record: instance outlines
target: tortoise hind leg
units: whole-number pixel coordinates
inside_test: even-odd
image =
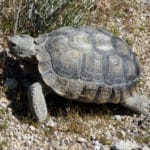
[[[140,95],[136,93],[137,94],[133,94],[135,95],[129,97],[125,99],[124,100],[122,104],[132,110],[136,112],[141,113],[147,115],[149,115],[150,107],[150,100],[145,96]]]
[[[48,111],[47,112],[47,108],[45,98],[43,93],[41,84],[38,82],[33,83],[28,89],[28,92],[29,106],[31,113],[36,120],[40,122],[42,122],[46,120]]]

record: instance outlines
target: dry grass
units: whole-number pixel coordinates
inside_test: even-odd
[[[0,3],[1,12],[0,21],[1,22],[0,26],[1,31],[2,29],[3,35],[4,35],[20,33],[27,33],[36,36],[40,33],[48,32],[52,30],[62,26],[73,25],[73,26],[80,25],[84,24],[87,21],[90,10],[98,0],[92,1],[93,0],[75,1],[76,0],[68,1],[57,0],[51,1],[44,0],[42,1],[33,1],[32,0],[32,4],[27,1],[27,0],[6,0]],[[35,9],[31,9],[32,5],[33,3],[33,5]],[[36,10],[35,12],[33,11]]]

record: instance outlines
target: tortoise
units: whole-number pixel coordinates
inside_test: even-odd
[[[90,103],[95,103],[100,104],[108,102],[109,103],[119,103],[137,112],[147,114],[149,110],[149,100],[147,97],[137,93],[136,88],[136,84],[140,76],[140,67],[135,55],[125,41],[114,35],[107,30],[86,26],[73,27],[67,26],[69,27],[62,27],[46,34],[42,34],[35,38],[25,34],[8,37],[8,45],[10,49],[10,53],[19,61],[23,60],[25,63],[30,62],[35,64],[33,68],[28,65],[27,72],[30,67],[31,70],[37,67],[38,72],[33,74],[40,77],[38,79],[29,85],[27,93],[30,104],[30,110],[33,116],[40,122],[45,121],[47,116],[47,108],[45,100],[45,93],[52,91],[61,96],[71,100],[75,100]]]

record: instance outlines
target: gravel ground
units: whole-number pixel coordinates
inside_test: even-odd
[[[138,115],[118,105],[102,105],[98,106],[94,104],[86,104],[75,102],[71,102],[54,95],[51,96],[52,101],[49,105],[49,110],[50,116],[44,124],[38,124],[27,115],[26,102],[19,101],[15,91],[12,90],[9,94],[10,98],[6,98],[5,88],[1,87],[0,110],[0,149],[17,150],[54,150],[52,149],[61,150],[110,150],[108,149],[128,150],[135,149],[150,150],[150,120],[142,115]],[[140,62],[142,70],[141,73],[141,79],[138,85],[138,91],[141,93],[150,97],[150,43],[149,39],[150,33],[150,8],[150,0],[133,0],[135,1],[124,0],[129,8],[122,8],[122,14],[118,14],[118,16],[114,17],[110,14],[105,16],[106,12],[111,9],[111,5],[108,5],[110,0],[103,0],[102,3],[98,3],[98,8],[91,16],[89,25],[103,27],[109,29],[114,33],[128,41]],[[106,10],[100,11],[102,6],[106,6]],[[129,13],[123,14],[126,10]],[[102,15],[104,18],[98,17]],[[11,80],[13,83],[16,82]]]

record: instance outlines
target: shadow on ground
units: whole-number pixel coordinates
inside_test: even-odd
[[[49,111],[49,115],[57,117],[58,116],[66,116],[67,114],[67,110],[73,110],[73,112],[79,112],[77,113],[81,116],[88,115],[92,116],[93,115],[105,114],[114,115],[133,115],[133,112],[128,109],[124,107],[119,104],[101,104],[101,105],[90,103],[86,103],[75,101],[68,100],[55,94],[56,93],[52,93],[46,96],[48,111]],[[7,61],[7,68],[5,72],[6,72],[6,76],[10,78],[15,78],[18,82],[18,88],[14,90],[8,90],[6,93],[8,100],[12,101],[11,102],[10,106],[12,109],[15,116],[20,119],[29,116],[28,104],[27,91],[27,87],[25,87],[22,85],[25,79],[24,80],[25,77],[21,68],[20,67],[18,62],[12,58],[8,58]]]
[[[73,112],[77,112],[81,117],[84,116],[88,115],[88,116],[103,115],[101,114],[108,115],[128,115],[132,116],[133,114],[133,112],[119,104],[109,104],[111,103],[105,104],[101,104],[101,105],[90,103],[85,103],[76,101],[72,101],[61,97],[53,93],[47,96],[46,97],[47,104],[48,110],[50,116],[58,117],[63,116],[67,116],[68,110],[71,110]],[[11,107],[13,111],[13,113],[18,119],[21,119],[25,117],[29,117],[29,118],[33,119],[30,115],[28,107],[28,100],[26,94],[27,93],[25,93],[21,95],[17,94],[22,98],[20,100],[19,97],[15,99],[11,99],[9,95],[8,97],[11,102],[10,108]],[[11,94],[14,94],[10,92],[9,94],[13,95]]]

